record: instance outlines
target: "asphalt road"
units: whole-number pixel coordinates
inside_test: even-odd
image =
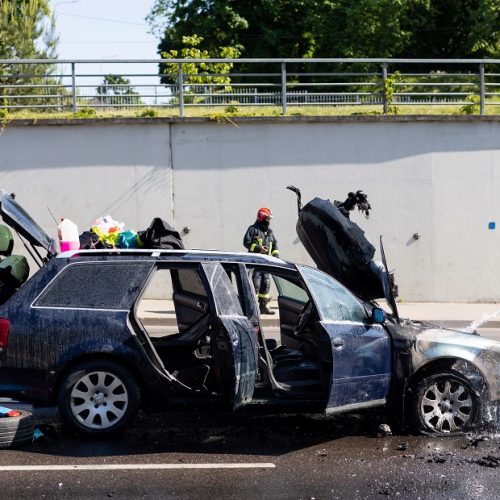
[[[153,416],[141,415],[126,433],[113,439],[93,440],[76,437],[65,432],[56,412],[35,413],[37,426],[44,436],[28,446],[16,450],[8,449],[0,451],[0,497],[57,498],[61,497],[84,498],[291,498],[303,499],[338,498],[368,499],[381,497],[417,499],[497,499],[500,488],[500,422],[486,433],[445,438],[403,435],[395,436],[379,434],[379,425],[385,421],[375,416],[344,416],[328,419],[316,416],[287,415],[268,417],[241,414],[227,415],[178,414]],[[500,341],[500,329],[484,328],[479,333]],[[267,328],[266,336],[279,336],[278,328]]]
[[[336,498],[399,498],[496,499],[500,490],[500,434],[440,438],[407,436],[382,436],[377,434],[379,419],[352,416],[328,420],[299,416],[259,417],[242,415],[216,416],[184,415],[141,416],[127,433],[119,437],[102,441],[77,438],[64,433],[55,417],[47,420],[43,438],[20,450],[3,450],[0,454],[1,497],[56,498],[62,497],[81,498],[289,498],[305,499]]]

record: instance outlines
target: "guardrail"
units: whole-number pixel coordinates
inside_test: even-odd
[[[483,114],[500,106],[500,59],[348,59],[328,58],[324,59],[220,59],[72,60],[0,60],[0,109],[12,112],[23,109],[47,111],[67,111],[76,112],[84,108],[104,109],[135,108],[164,108],[177,109],[180,116],[184,116],[187,107],[223,107],[227,108],[277,106],[284,116],[291,107],[310,106],[374,106],[385,114],[395,112],[395,107],[414,106],[462,106],[466,112]],[[221,63],[229,64],[231,69],[225,72],[213,71]],[[159,72],[164,67],[169,67],[169,74]]]

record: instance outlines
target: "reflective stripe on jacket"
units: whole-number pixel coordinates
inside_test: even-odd
[[[253,225],[249,226],[246,232],[243,240],[243,244],[248,251],[254,253],[261,253],[261,248],[265,246],[268,248],[267,254],[277,257],[279,255],[278,242],[269,226],[258,221],[256,221]]]

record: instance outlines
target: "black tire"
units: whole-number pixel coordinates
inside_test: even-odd
[[[463,376],[451,371],[446,371],[427,376],[417,384],[412,402],[412,414],[415,430],[421,433],[427,433],[447,435],[466,432],[477,427],[481,421],[482,406],[471,384]]]
[[[20,416],[4,417],[0,418],[0,449],[4,448],[21,446],[29,444],[33,441],[33,432],[34,426],[32,413],[26,410],[15,410],[20,412]]]
[[[137,415],[140,405],[140,392],[136,379],[129,371],[117,363],[110,360],[97,360],[84,362],[72,368],[64,377],[59,386],[58,397],[58,405],[61,417],[66,426],[77,433],[96,436],[109,435],[123,430]]]

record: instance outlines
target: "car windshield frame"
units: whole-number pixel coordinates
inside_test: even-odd
[[[315,303],[321,321],[328,322],[345,322],[366,323],[369,319],[368,312],[365,304],[344,286],[339,282],[329,275],[317,269],[303,265],[297,265],[297,268],[305,283]],[[331,291],[335,292],[335,297],[342,300],[334,303],[332,299]]]

